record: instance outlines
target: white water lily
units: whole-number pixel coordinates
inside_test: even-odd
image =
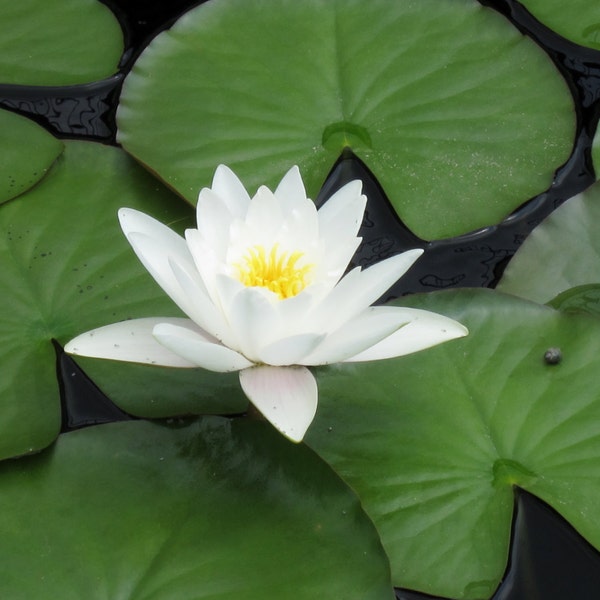
[[[240,386],[257,409],[290,440],[301,441],[315,414],[318,394],[316,381],[308,366],[345,362],[378,360],[408,354],[467,334],[466,328],[456,321],[428,311],[401,307],[371,306],[422,255],[422,249],[408,251],[382,261],[364,270],[358,267],[343,275],[361,240],[357,235],[367,202],[358,180],[341,187],[318,211],[306,194],[298,168],[294,166],[284,177],[274,192],[262,185],[252,199],[233,172],[223,165],[217,168],[211,188],[201,189],[197,206],[198,229],[187,229],[184,239],[163,224],[136,210],[124,208],[119,211],[120,226],[143,265],[188,318],[141,318],[108,325],[83,334],[70,341],[64,349],[71,354],[175,367],[200,368],[221,372],[239,371]]]

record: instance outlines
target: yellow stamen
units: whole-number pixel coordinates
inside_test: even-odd
[[[310,283],[309,274],[315,266],[311,264],[297,266],[298,261],[305,255],[299,251],[289,253],[279,251],[279,244],[275,244],[268,253],[262,245],[256,245],[249,248],[239,263],[232,265],[237,269],[239,280],[248,287],[264,287],[277,294],[280,299],[286,299],[297,295]]]

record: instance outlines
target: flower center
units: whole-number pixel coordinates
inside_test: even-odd
[[[280,299],[286,299],[297,295],[310,283],[309,276],[315,265],[309,264],[297,266],[298,261],[304,256],[304,252],[284,252],[279,250],[279,244],[275,244],[268,253],[262,245],[256,245],[247,249],[246,253],[239,262],[233,265],[238,271],[238,278],[247,287],[264,287],[277,294]]]

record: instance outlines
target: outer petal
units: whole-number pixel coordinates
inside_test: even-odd
[[[195,327],[201,336],[200,330],[188,319],[178,318],[158,317],[156,318],[143,318],[125,321],[109,325],[81,334],[67,343],[64,350],[68,353],[75,355],[172,367],[195,368],[197,365],[183,358],[159,343],[152,335],[153,328],[160,323],[189,327]]]
[[[131,208],[120,208],[118,214],[121,227],[127,239],[131,233],[140,233],[152,238],[165,249],[168,254],[176,258],[181,262],[191,262],[191,258],[185,242],[183,238],[168,227],[146,214]]]
[[[357,234],[362,223],[366,204],[366,196],[361,194],[362,182],[354,181],[347,184],[333,195],[319,210],[319,226],[320,234],[324,248],[324,266],[331,277],[335,277],[335,283],[341,278],[361,241]]]
[[[250,202],[250,196],[241,182],[231,169],[224,165],[219,165],[216,170],[212,183],[212,191],[219,196],[227,207],[231,215],[240,219],[244,219]]]
[[[346,184],[332,195],[323,205],[318,212],[320,235],[327,240],[335,238],[339,231],[344,231],[350,236],[356,236],[362,223],[367,198],[361,193],[362,183],[359,179]]]
[[[281,366],[301,364],[305,356],[315,350],[325,337],[325,334],[306,333],[285,338],[277,341],[262,349],[259,355],[260,361],[266,364],[274,366]]]
[[[358,316],[346,323],[329,336],[312,352],[297,362],[306,365],[319,365],[340,362],[367,349],[383,340],[407,324],[411,320],[406,314],[396,311],[391,307],[369,307]]]
[[[317,385],[314,377],[306,367],[292,366],[286,367],[264,366],[257,366],[240,372],[240,383],[245,394],[256,407],[281,433],[294,442],[301,441],[316,412],[318,396]]]
[[[423,310],[399,307],[393,307],[397,311],[401,311],[410,322],[406,325],[377,344],[366,350],[344,360],[344,362],[354,362],[384,359],[405,355],[425,349],[450,340],[466,336],[468,332],[467,328],[459,322],[439,314]]]
[[[205,287],[209,296],[216,305],[218,305],[218,298],[215,287],[215,277],[223,267],[222,263],[218,259],[212,248],[208,245],[199,232],[195,229],[188,229],[185,233],[187,245],[203,284]]]
[[[191,300],[186,308],[186,312],[191,319],[202,329],[206,331],[225,345],[229,346],[234,342],[234,338],[229,326],[220,308],[215,305],[205,292],[200,277],[184,271],[176,262],[171,265],[173,273],[186,297]]]
[[[283,337],[280,317],[275,304],[269,297],[275,295],[264,288],[249,287],[244,287],[233,297],[228,315],[228,319],[240,350],[249,358],[258,363],[262,348]]]
[[[185,271],[195,271],[194,261],[184,239],[167,227],[151,217],[133,209],[121,208],[118,213],[122,229],[135,252],[142,263],[156,281],[185,313],[189,301],[182,292],[169,264],[169,259],[180,264]]]
[[[167,323],[158,323],[153,330],[153,335],[160,343],[173,352],[196,366],[218,372],[231,372],[247,368],[254,364],[240,354],[229,348],[198,333],[197,329],[189,328]]]
[[[373,303],[393,285],[412,265],[423,253],[421,249],[407,251],[377,263],[363,271],[359,268],[354,269],[340,280],[338,284],[315,310],[315,317],[317,321],[315,330],[323,330],[332,332],[359,314]]]

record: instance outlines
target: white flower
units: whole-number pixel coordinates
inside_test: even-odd
[[[239,180],[226,166],[218,166],[211,187],[200,191],[197,207],[198,229],[187,229],[184,239],[159,222],[140,212],[125,208],[119,211],[121,227],[143,265],[188,318],[142,318],[112,324],[78,336],[66,345],[65,350],[72,354],[175,367],[199,367],[218,372],[238,371],[242,390],[262,414],[289,439],[300,442],[315,415],[318,397],[316,380],[307,367],[342,362],[378,360],[407,354],[468,334],[465,327],[447,317],[421,310],[400,307],[370,306],[411,267],[423,250],[412,250],[387,259],[364,270],[358,267],[343,275],[360,242],[357,233],[363,218],[366,200],[359,181],[350,182],[332,196],[320,210],[308,199],[297,166],[287,173],[274,192],[262,185],[252,200]]]

